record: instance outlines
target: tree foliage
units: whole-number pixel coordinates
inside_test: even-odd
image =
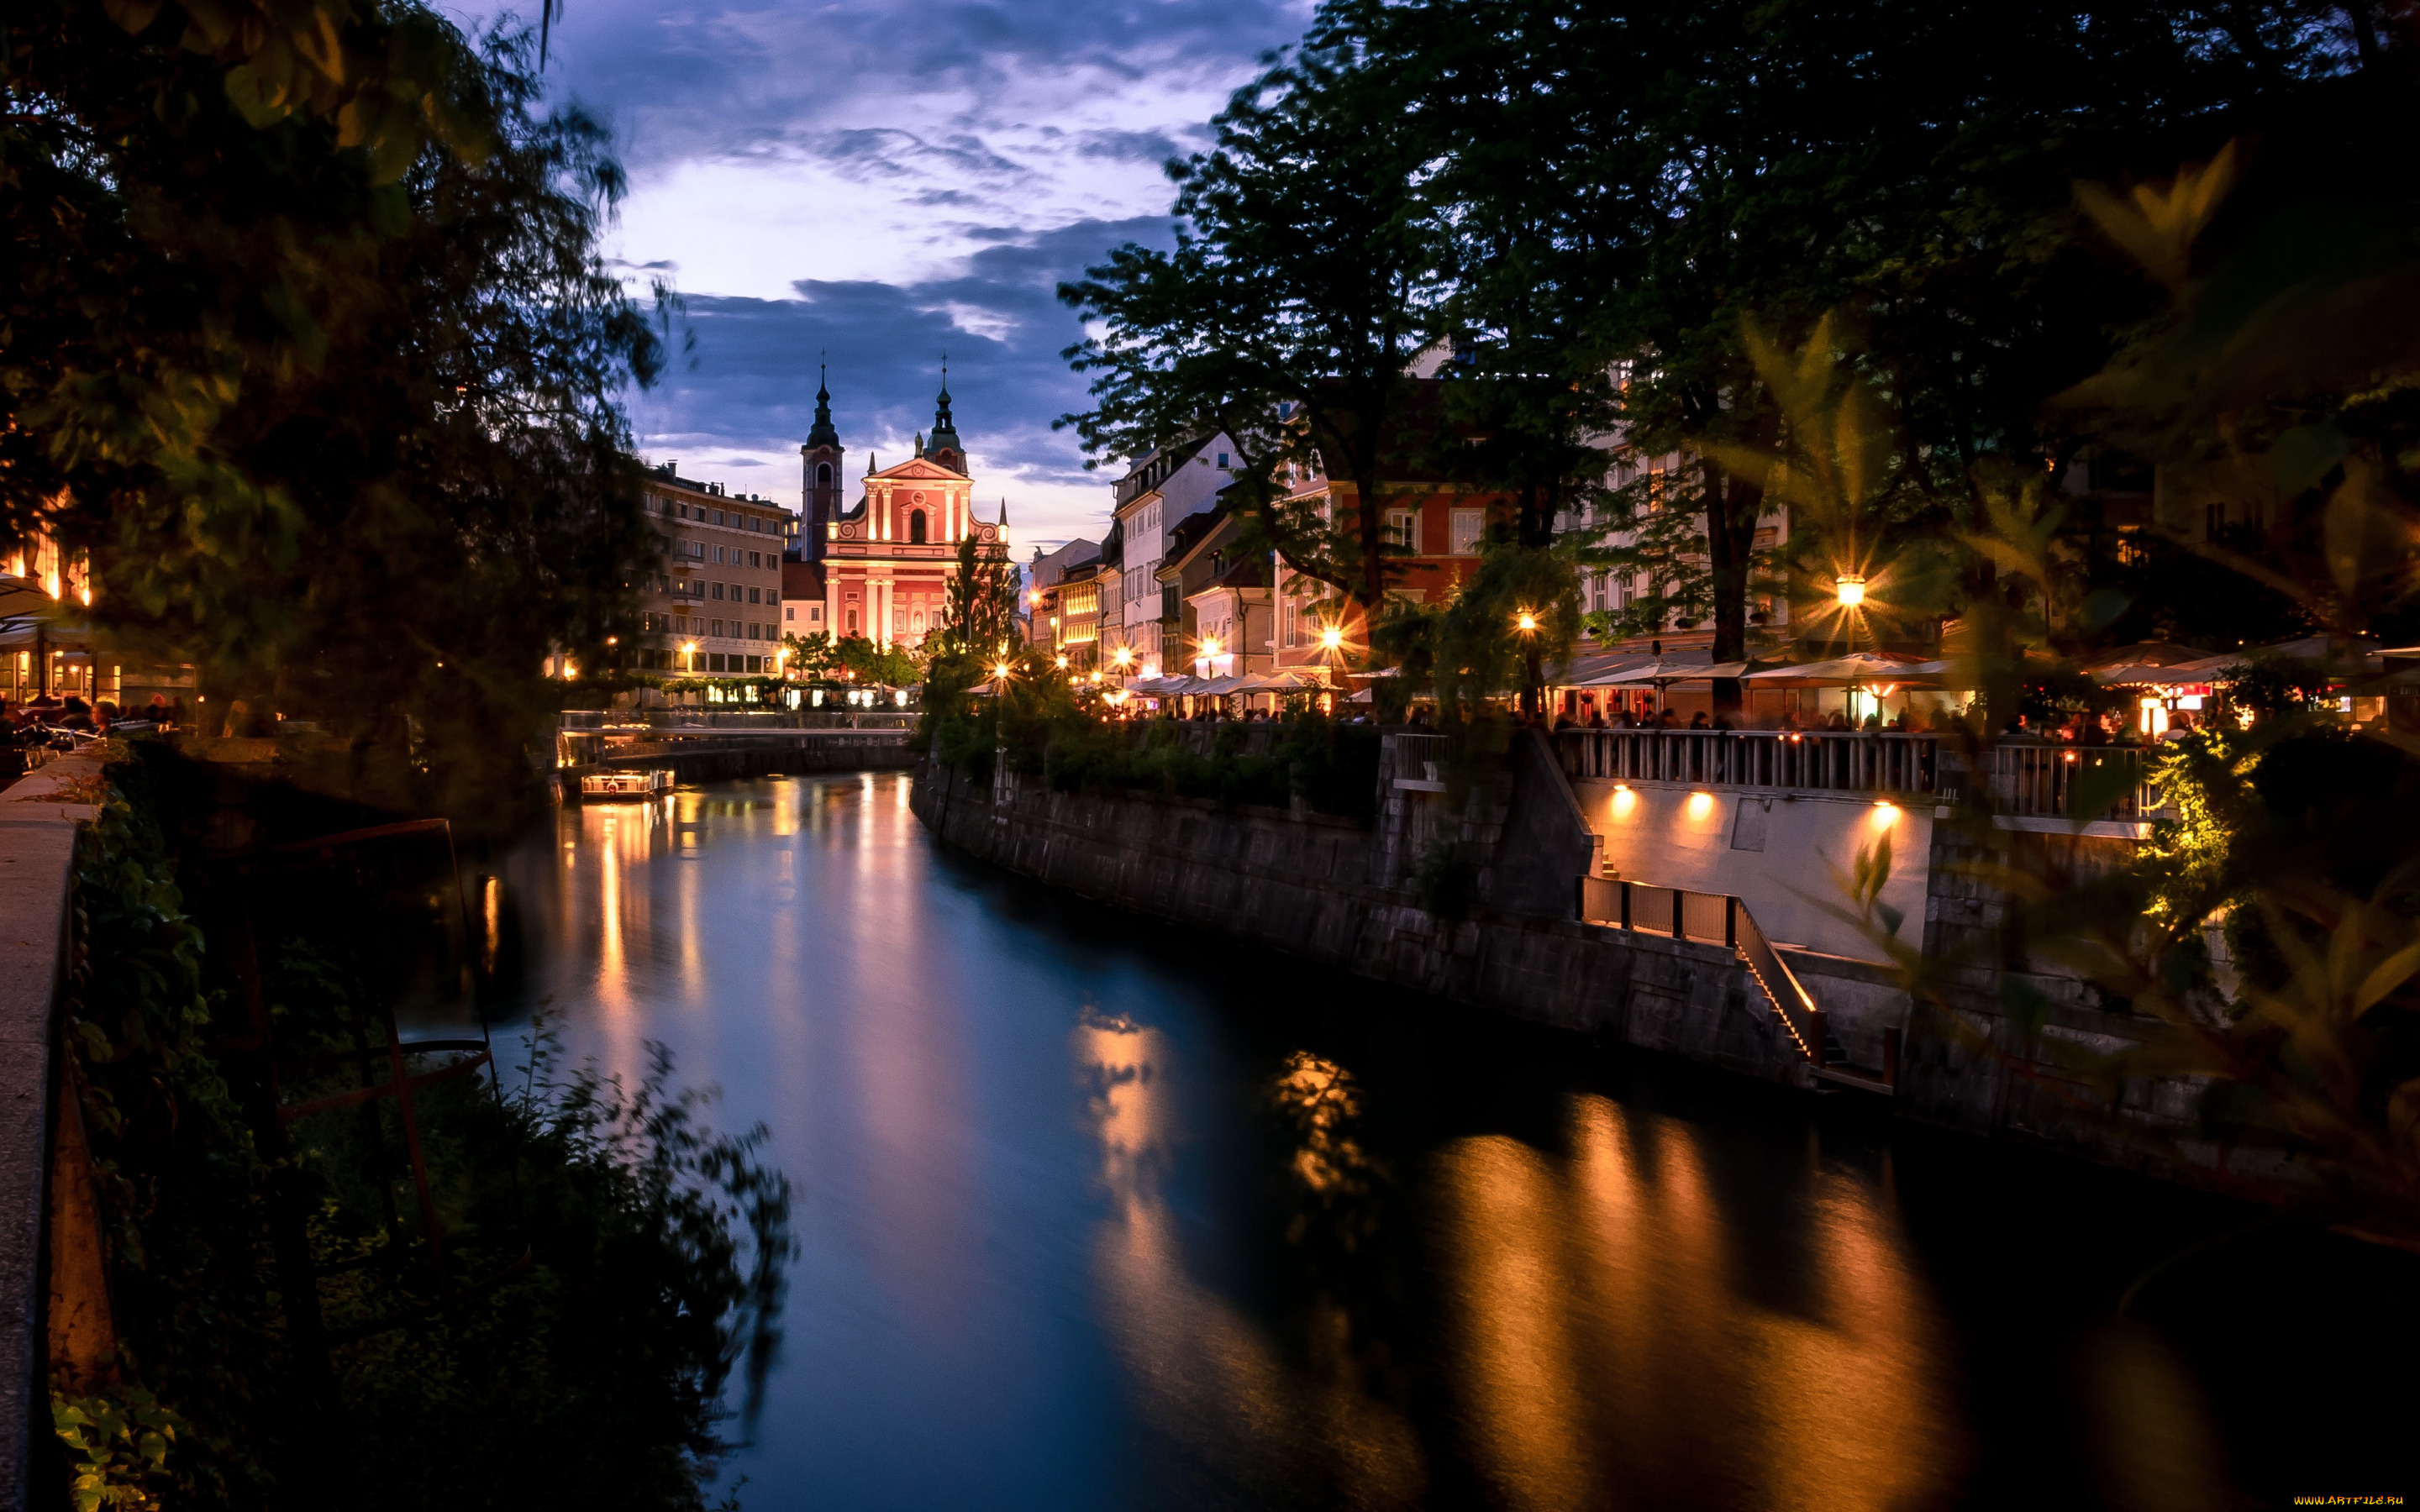
[[[1262,548],[1272,549],[1291,567],[1370,609],[1384,600],[1390,557],[1404,553],[1383,534],[1387,497],[1408,441],[1403,423],[1414,388],[1406,369],[1434,337],[1430,314],[1439,265],[1435,235],[1416,192],[1421,143],[1398,129],[1402,100],[1349,37],[1302,49],[1239,92],[1213,124],[1217,145],[1168,167],[1176,185],[1176,247],[1169,253],[1128,243],[1059,295],[1102,331],[1065,353],[1078,371],[1094,374],[1092,410],[1064,417],[1093,452],[1134,458],[1211,434],[1225,434],[1234,446],[1233,496]],[[1351,488],[1349,507],[1325,507],[1292,487],[1296,470],[1310,470]]]
[[[39,1],[11,9],[0,85],[0,534],[46,532],[93,564],[95,617],[133,652],[198,664],[214,706],[313,715],[378,745],[428,800],[460,813],[505,790],[541,702],[540,660],[558,645],[598,666],[607,636],[628,631],[629,590],[648,546],[618,393],[661,367],[663,340],[598,256],[595,239],[623,186],[603,128],[576,111],[547,107],[526,34],[504,29],[473,39],[413,0],[259,6],[207,0]]]

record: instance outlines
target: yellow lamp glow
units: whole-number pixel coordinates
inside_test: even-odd
[[[1119,646],[1113,653],[1113,659],[1117,665],[1123,667],[1130,663],[1133,655],[1130,647]]]
[[[1898,806],[1885,800],[1876,802],[1869,815],[1869,823],[1876,830],[1886,830],[1893,826],[1901,815]]]
[[[1069,658],[1063,655],[1055,657],[1055,664],[1058,669],[1064,670],[1069,666]]]
[[[1325,649],[1332,651],[1341,648],[1343,639],[1342,629],[1330,626],[1322,632],[1321,642]]]
[[[1220,640],[1214,636],[1203,640],[1201,644],[1202,653],[1205,656],[1218,656],[1220,653]]]
[[[1618,818],[1625,818],[1635,810],[1638,801],[1637,793],[1626,785],[1617,785],[1612,801],[1612,812]]]
[[[1533,632],[1538,625],[1534,614],[1524,612],[1519,615],[1516,623],[1519,630],[1524,633]]]
[[[1685,807],[1688,817],[1694,820],[1703,820],[1713,812],[1715,801],[1712,794],[1700,791],[1691,793]]]
[[[1836,581],[1836,594],[1838,602],[1841,608],[1855,608],[1861,605],[1865,597],[1866,580],[1861,575],[1840,575]]]
[[[1011,674],[1011,668],[1008,663],[1002,662],[995,665],[993,671],[996,679],[1006,680]]]

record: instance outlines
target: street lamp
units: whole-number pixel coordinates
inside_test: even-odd
[[[1534,632],[1538,626],[1534,614],[1525,611],[1518,615],[1516,623],[1518,630],[1526,634]]]
[[[1055,659],[1055,664],[1058,669],[1063,671],[1069,667],[1069,658],[1063,655],[1060,655]]]
[[[1844,574],[1836,579],[1836,595],[1838,603],[1842,609],[1854,609],[1861,605],[1865,597],[1866,580],[1861,575]]]
[[[1113,653],[1113,659],[1120,668],[1127,666],[1132,660],[1132,652],[1130,647],[1121,646],[1115,649]]]
[[[1220,640],[1216,637],[1203,638],[1201,643],[1203,656],[1209,657],[1215,657],[1220,655]]]
[[[1321,637],[1321,644],[1324,649],[1332,652],[1340,650],[1344,637],[1341,628],[1331,626],[1323,630]]]

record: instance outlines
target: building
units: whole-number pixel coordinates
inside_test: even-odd
[[[631,670],[675,675],[768,675],[780,671],[783,548],[791,530],[792,515],[772,500],[729,496],[722,486],[679,478],[675,462],[668,462],[644,475],[644,503],[662,543],[661,567],[642,594],[641,634],[631,657]]]
[[[870,458],[859,499],[845,511],[837,506],[842,457],[837,431],[830,422],[828,393],[819,385],[816,423],[802,452],[805,527],[801,556],[821,571],[823,601],[820,625],[801,622],[800,634],[824,627],[839,640],[856,637],[912,649],[942,625],[960,543],[970,538],[1004,556],[1009,540],[1005,500],[994,523],[977,519],[967,456],[954,426],[945,370],[931,437],[918,437],[913,456],[886,470]]]
[[[1102,665],[1108,656],[1103,646],[1104,610],[1113,613],[1118,574],[1109,563],[1097,560],[1074,567],[1050,592],[1050,620],[1054,622],[1053,649],[1073,672],[1083,673]]]
[[[1061,606],[1057,591],[1063,580],[1077,569],[1097,563],[1101,556],[1101,543],[1076,538],[1046,554],[1037,546],[1026,570],[1026,602],[1029,618],[1028,641],[1032,648],[1055,652],[1060,643]]]
[[[1231,507],[1223,503],[1178,522],[1168,554],[1155,574],[1165,596],[1179,606],[1162,643],[1164,672],[1186,671],[1200,677],[1222,677],[1272,671],[1274,617],[1268,560],[1262,553],[1243,551],[1241,524]],[[1181,654],[1185,660],[1172,667],[1167,664]]]
[[[1385,540],[1409,553],[1388,557],[1388,596],[1416,604],[1449,599],[1477,569],[1489,524],[1507,516],[1512,505],[1501,493],[1472,489],[1425,469],[1401,464],[1389,468],[1382,519]],[[1279,564],[1275,575],[1273,654],[1279,668],[1332,666],[1368,645],[1363,612],[1332,587]],[[1358,490],[1352,482],[1326,476],[1315,451],[1308,461],[1289,464],[1281,478],[1291,503],[1347,523],[1358,517]],[[1342,646],[1327,645],[1326,631],[1338,630]]]
[[[1182,648],[1173,659],[1163,657],[1163,640],[1182,620],[1157,576],[1179,523],[1214,506],[1218,492],[1231,481],[1232,444],[1223,434],[1155,452],[1140,460],[1114,485],[1113,527],[1122,538],[1116,644],[1128,652],[1125,667],[1134,676],[1156,677],[1184,663]]]
[[[803,551],[795,549],[785,555],[782,568],[782,635],[804,638],[830,632],[826,618],[826,575],[823,562],[803,560]]]

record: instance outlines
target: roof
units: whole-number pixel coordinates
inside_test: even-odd
[[[911,481],[954,482],[967,481],[967,476],[923,455],[917,455],[886,469],[867,474],[867,478],[890,481]]]
[[[1131,469],[1113,485],[1113,497],[1118,507],[1124,506],[1164,481],[1169,473],[1197,454],[1214,439],[1206,434],[1193,440],[1156,451],[1138,460]]]

